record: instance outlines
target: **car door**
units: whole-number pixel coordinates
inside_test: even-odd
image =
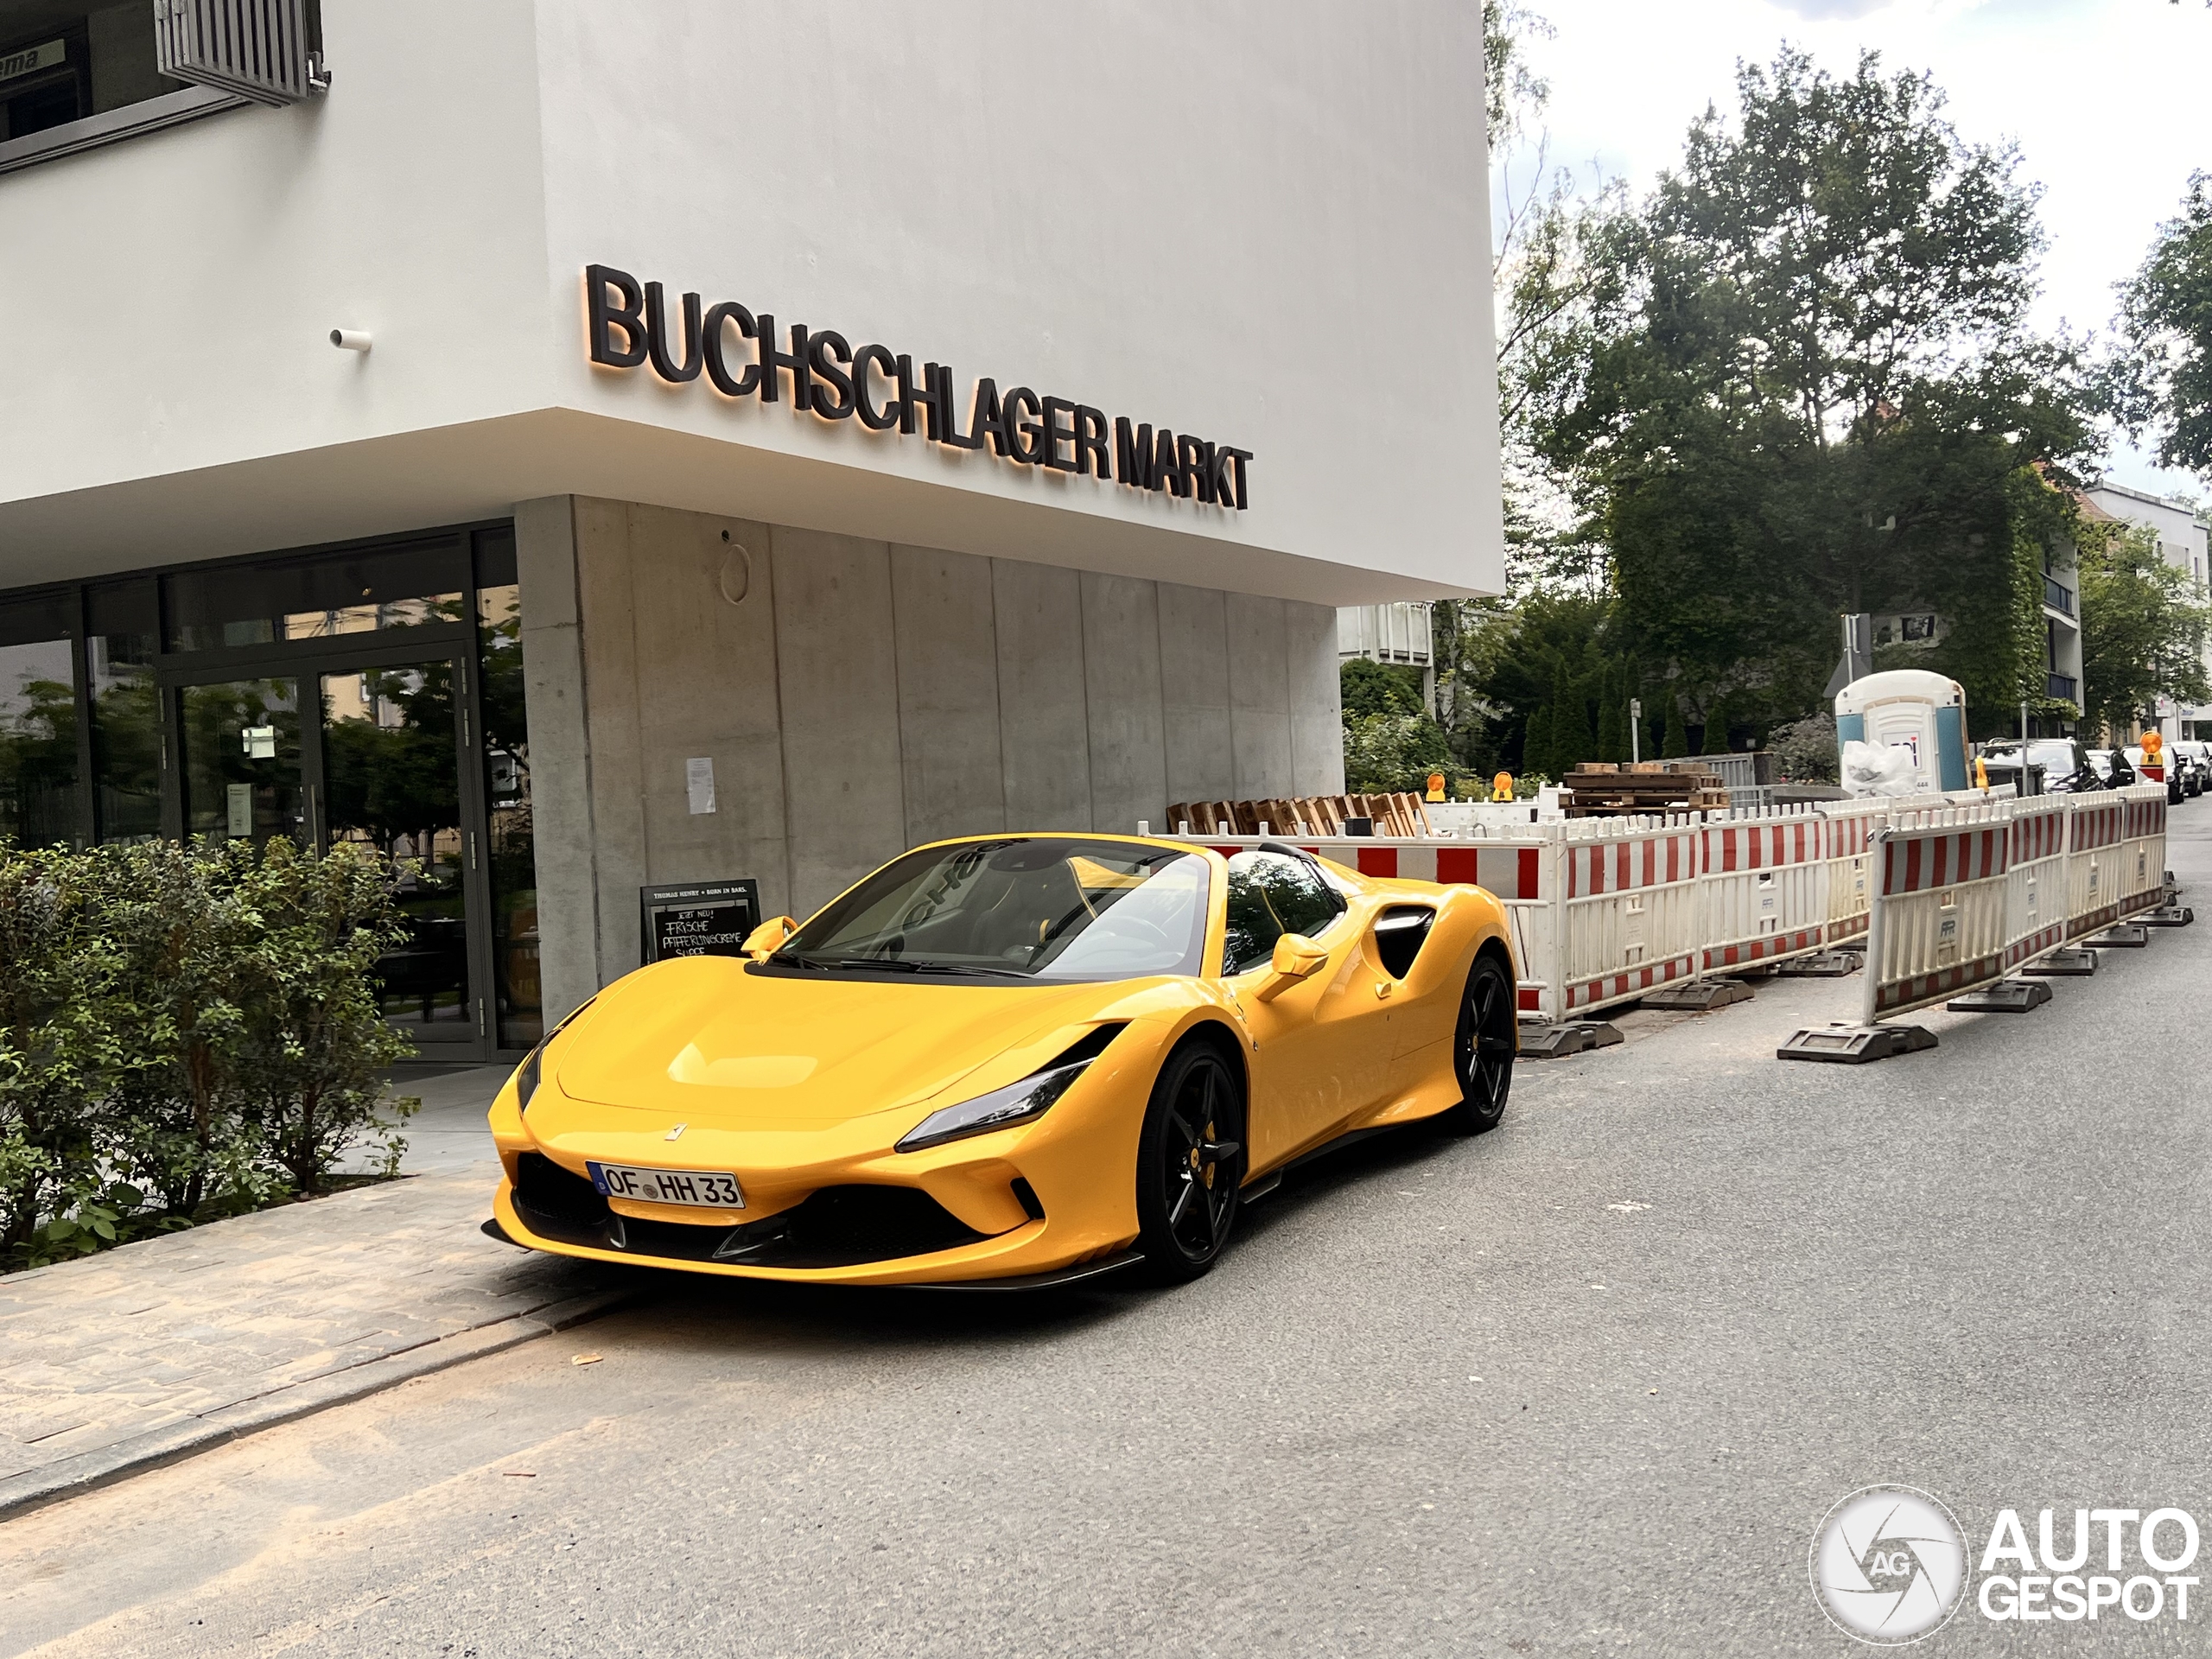
[[[1318,1143],[1379,1101],[1387,1087],[1392,1047],[1392,1006],[1376,988],[1389,977],[1370,959],[1364,926],[1372,904],[1349,902],[1312,861],[1287,855],[1255,850],[1230,859],[1224,974],[1255,1044],[1250,1120],[1251,1167],[1262,1167]],[[1263,1001],[1274,941],[1291,931],[1310,937],[1330,952],[1326,966]]]

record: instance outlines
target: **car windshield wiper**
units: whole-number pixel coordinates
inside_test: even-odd
[[[957,976],[1027,977],[1016,970],[886,957],[841,957],[816,959],[816,965],[834,969],[888,969],[916,975],[934,974]]]

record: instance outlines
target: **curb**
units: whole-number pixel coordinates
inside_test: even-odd
[[[302,1382],[296,1383],[0,1481],[0,1522],[39,1508],[88,1492],[260,1432],[385,1390],[397,1384],[562,1331],[616,1310],[639,1293],[626,1287],[574,1297],[487,1325],[456,1332]]]

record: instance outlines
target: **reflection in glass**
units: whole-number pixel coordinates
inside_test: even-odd
[[[77,766],[73,656],[66,603],[50,599],[0,606],[0,840],[31,846],[73,844],[77,838]]]
[[[537,1043],[543,1033],[529,745],[524,690],[518,587],[510,581],[479,590],[481,704],[485,738],[495,976],[500,1047],[523,1048]],[[512,540],[507,543],[508,571],[485,574],[512,574]]]
[[[385,1017],[424,1041],[478,1035],[468,987],[464,837],[461,828],[454,677],[451,663],[441,662],[324,676],[321,682],[326,823],[330,845],[347,841],[372,847],[400,865],[397,895],[410,935],[408,944],[378,961]]]
[[[181,652],[262,645],[283,642],[391,632],[435,624],[465,622],[466,552],[459,542],[441,542],[287,562],[181,573],[166,578],[171,650]]]
[[[279,834],[302,840],[299,715],[295,679],[269,678],[184,687],[181,691],[184,744],[185,824],[188,835],[264,842]]]
[[[157,646],[155,584],[146,582],[91,590],[87,596],[86,668],[88,672],[97,836],[102,842],[135,843],[157,838],[162,833],[162,731],[153,665]]]

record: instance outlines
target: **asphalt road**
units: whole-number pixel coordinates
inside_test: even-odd
[[[2115,958],[2031,1016],[1932,1016],[1939,1050],[1866,1068],[1781,1065],[1771,1052],[1792,1027],[1851,1013],[1860,982],[1778,982],[1721,1014],[1657,1024],[1625,1048],[1522,1071],[1505,1125],[1474,1142],[1412,1134],[1366,1145],[1286,1184],[1211,1278],[1171,1294],[1128,1290],[1021,1300],[806,1292],[673,1279],[636,1311],[417,1382],[0,1527],[0,1653],[506,1655],[1848,1654],[1862,1650],[1826,1623],[1808,1587],[1808,1544],[1831,1503],[1873,1482],[1924,1487],[1951,1506],[1977,1555],[1999,1509],[2179,1506],[2212,1522],[2212,1339],[2206,1328],[2212,920]],[[1991,1624],[1969,1605],[1920,1653],[2189,1652],[2210,1603],[2190,1622]],[[2212,801],[2178,810],[2169,861],[2212,910]]]

